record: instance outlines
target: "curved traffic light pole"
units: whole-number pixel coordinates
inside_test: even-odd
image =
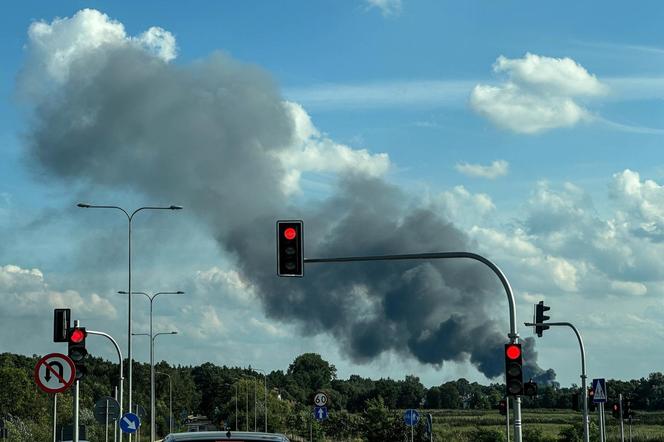
[[[585,349],[581,335],[574,325],[568,322],[556,322],[534,323],[525,322],[524,325],[533,327],[538,326],[568,326],[574,331],[579,343],[581,355],[581,367],[582,371],[581,375],[583,398],[583,418],[584,442],[589,442],[589,427],[588,404],[587,378],[586,371]]]
[[[488,259],[480,255],[469,252],[436,252],[432,253],[425,253],[371,256],[339,257],[337,258],[304,258],[304,263],[358,262],[363,261],[406,260],[456,259],[461,258],[472,259],[481,262],[491,269],[499,278],[507,295],[509,308],[510,320],[510,331],[508,335],[511,343],[518,343],[519,337],[516,328],[516,309],[514,296],[510,284],[500,268]],[[521,398],[517,395],[514,401],[514,435],[515,442],[522,442],[521,414]]]
[[[123,372],[123,360],[121,351],[119,346],[115,340],[112,336],[106,333],[98,331],[87,330],[87,335],[97,335],[105,337],[109,339],[113,344],[116,350],[119,360],[119,402],[119,416],[122,417],[123,415],[122,409],[123,393],[123,385],[124,381]],[[121,441],[122,439],[122,432],[118,432],[118,440]]]

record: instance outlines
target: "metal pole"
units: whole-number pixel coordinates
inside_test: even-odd
[[[506,428],[507,442],[510,442],[509,420],[509,396],[506,396]]]
[[[73,442],[79,442],[79,392],[80,394],[79,387],[79,382],[77,379],[75,382],[74,396],[73,409],[74,407],[73,414]],[[80,327],[80,321],[75,319],[74,323],[74,327]]]
[[[112,336],[106,333],[98,331],[87,330],[88,335],[96,335],[105,337],[111,341],[115,348],[118,356],[119,362],[119,417],[123,416],[123,405],[122,401],[123,397],[123,385],[124,381],[123,372],[123,360],[121,351],[119,346],[115,340]],[[122,440],[122,436],[121,431],[118,437],[119,442]],[[127,408],[130,410],[132,408]]]
[[[581,356],[581,375],[582,387],[583,413],[584,442],[589,442],[589,424],[587,388],[586,379],[587,381],[586,368],[586,364],[585,349],[581,335],[574,325],[568,322],[548,322],[544,323],[525,323],[526,326],[566,326],[571,328],[574,332],[577,338],[579,344]],[[601,424],[600,429],[601,431]]]
[[[410,424],[411,430],[411,442],[415,441],[414,440],[414,432],[413,428],[414,426],[411,418],[411,426]]]
[[[624,431],[623,410],[623,397],[621,393],[619,395],[619,410],[620,424],[620,428],[621,442],[624,442]]]
[[[600,438],[602,442],[606,442],[605,426],[605,422],[604,403],[602,402],[599,403],[601,421],[600,422]]]
[[[631,415],[628,419],[629,438],[629,442],[632,442],[632,419]]]
[[[172,402],[172,385],[171,378],[169,375],[169,431],[172,435],[173,431],[173,421]]]
[[[254,398],[254,432],[258,431],[257,430],[257,410],[256,391],[256,386],[255,382],[253,382]]]
[[[601,403],[599,403],[597,407],[598,419],[598,425],[600,433],[600,442],[604,442],[602,431],[602,427],[601,423],[602,419],[601,414]]]
[[[80,382],[75,380],[74,400],[74,404],[73,433],[73,442],[79,442],[79,386]],[[76,328],[79,325],[75,325]]]
[[[106,399],[105,418],[105,442],[108,442],[108,437],[109,433],[108,429],[109,419],[109,403],[108,399]]]
[[[53,413],[53,442],[56,442],[57,438],[57,393],[54,394]]]
[[[156,440],[155,421],[156,423],[155,414],[155,387],[154,364],[154,347],[153,324],[153,304],[154,296],[150,300],[150,317],[149,321],[150,335],[150,393],[151,397],[150,402],[150,442],[154,442]]]
[[[118,441],[118,437],[117,432],[118,423],[117,419],[114,419],[113,422],[114,434],[114,438],[112,439],[116,442]],[[116,386],[114,389],[114,397],[117,401],[118,399],[118,390]],[[120,407],[122,407],[121,400],[120,403]]]
[[[507,295],[509,310],[510,330],[508,337],[511,343],[518,343],[519,339],[516,326],[516,310],[515,299],[509,282],[498,266],[488,259],[478,254],[467,252],[436,252],[432,253],[403,254],[395,255],[367,256],[311,259],[312,258],[304,258],[304,263],[354,262],[363,261],[396,260],[447,259],[464,258],[476,260],[484,264],[492,270],[500,280]],[[521,397],[516,397],[514,403],[514,436],[515,442],[522,442],[521,409]]]
[[[245,424],[247,433],[249,430],[249,424],[248,405],[248,389],[246,383],[245,384],[245,399],[246,411],[245,415],[246,425]]]
[[[235,431],[238,431],[238,384],[236,381],[235,388]]]

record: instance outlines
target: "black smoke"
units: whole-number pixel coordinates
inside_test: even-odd
[[[297,323],[308,333],[328,333],[336,337],[342,350],[355,361],[364,363],[389,350],[439,367],[446,361],[470,361],[490,379],[503,373],[502,345],[506,342],[506,327],[491,318],[494,311],[507,311],[505,295],[495,275],[481,263],[460,261],[346,263],[307,265],[305,279],[277,279],[273,236],[276,219],[300,217],[305,220],[306,255],[318,257],[471,250],[477,249],[461,231],[428,206],[383,179],[350,174],[340,175],[333,195],[316,205],[295,206],[280,188],[287,171],[276,155],[292,145],[294,124],[271,77],[258,67],[241,63],[219,52],[189,65],[169,65],[133,45],[98,47],[105,55],[77,61],[70,67],[67,79],[53,93],[39,95],[34,104],[34,117],[26,141],[28,156],[49,177],[106,188],[137,191],[159,201],[179,201],[209,225],[222,249],[235,255],[244,276],[256,285],[267,315],[278,320]],[[528,363],[537,376],[543,373],[533,357]],[[526,342],[533,356],[532,340]],[[86,61],[96,63],[93,70]]]

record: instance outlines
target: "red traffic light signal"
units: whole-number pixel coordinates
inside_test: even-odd
[[[499,402],[498,406],[499,412],[501,415],[506,415],[507,413],[507,401],[504,399],[503,399]]]
[[[70,342],[77,344],[79,344],[84,341],[86,337],[86,333],[84,329],[78,328],[74,328],[71,333],[69,337]]]
[[[304,262],[303,253],[303,222],[299,220],[293,220],[289,221],[277,221],[277,252],[278,276],[292,276],[299,277],[303,276],[303,266]]]
[[[74,327],[69,329],[67,334],[68,338],[68,355],[74,363],[76,368],[76,380],[81,380],[84,376],[86,372],[86,369],[82,362],[88,354],[85,341],[87,336],[87,332],[85,328],[81,327]]]
[[[505,344],[505,356],[506,378],[506,395],[511,396],[518,396],[524,394],[523,371],[522,362],[522,353],[521,344],[513,344]]]

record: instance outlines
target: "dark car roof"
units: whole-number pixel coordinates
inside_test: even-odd
[[[224,431],[209,431],[205,432],[194,432],[170,434],[164,440],[164,442],[237,442],[252,441],[275,442],[289,442],[289,440],[285,435],[276,433],[248,432]]]

